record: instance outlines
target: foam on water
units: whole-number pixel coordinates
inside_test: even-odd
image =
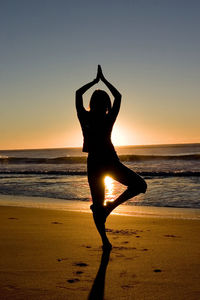
[[[77,201],[65,201],[58,199],[54,199],[35,197],[29,197],[17,196],[13,197],[2,195],[0,193],[0,204],[3,206],[13,206],[29,208],[34,208],[55,210],[68,211],[91,213],[90,206],[88,203]],[[200,220],[200,209],[171,208],[155,207],[147,207],[141,206],[133,207],[126,205],[120,205],[111,215],[119,215],[129,217],[141,217],[164,218],[184,219],[191,220]]]

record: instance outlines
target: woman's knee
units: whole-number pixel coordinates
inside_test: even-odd
[[[141,184],[141,191],[142,193],[146,193],[147,188],[147,184],[145,180],[143,179],[142,183]]]
[[[134,182],[134,183],[128,186],[128,190],[131,190],[136,191],[136,189],[138,193],[146,193],[147,188],[147,184],[145,180],[144,179],[140,177],[138,181],[139,182]]]

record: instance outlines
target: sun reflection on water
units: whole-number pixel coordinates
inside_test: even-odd
[[[112,178],[108,176],[105,176],[104,180],[105,184],[105,197],[104,204],[105,206],[107,202],[110,201],[114,201],[114,182]]]

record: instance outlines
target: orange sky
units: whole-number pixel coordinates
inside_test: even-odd
[[[85,83],[95,78],[97,64],[101,64],[105,75],[119,90],[122,95],[122,103],[121,110],[113,131],[113,141],[115,145],[122,145],[184,143],[195,143],[200,142],[200,126],[199,117],[200,105],[199,96],[200,60],[199,19],[200,2],[196,1],[163,1],[158,3],[154,1],[129,1],[125,6],[123,1],[103,1],[97,2],[88,0],[69,3],[65,1],[48,1],[48,6],[42,2],[34,1],[28,2],[20,1],[12,2],[12,8],[9,2],[5,1],[1,4],[0,17],[0,40],[1,48],[0,59],[1,69],[0,92],[1,115],[0,122],[0,149],[47,148],[78,146],[82,146],[82,138],[80,126],[77,119],[74,104],[74,95],[76,90]],[[87,106],[92,90],[84,96],[86,108]],[[101,84],[97,87],[104,88]],[[104,20],[100,19],[103,14]]]

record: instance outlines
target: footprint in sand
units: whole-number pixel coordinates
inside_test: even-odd
[[[172,234],[167,234],[169,235],[164,235],[164,237],[167,237],[176,238],[174,237],[178,238],[181,236],[177,236]]]
[[[123,271],[120,273],[120,277],[123,277],[127,275],[127,271]]]
[[[88,264],[81,262],[77,263],[74,263],[75,266],[84,267],[88,266]]]
[[[50,223],[53,224],[64,224],[62,223],[55,221]]]
[[[17,290],[18,288],[16,286],[12,285],[11,285],[4,286],[5,289],[10,290]]]
[[[83,271],[76,271],[76,274],[79,275],[80,275],[84,273]]]
[[[125,285],[121,286],[121,288],[126,289],[133,288],[133,285]]]
[[[78,278],[73,278],[75,279],[70,279],[66,281],[69,283],[74,283],[80,281]]]
[[[121,235],[135,235],[139,233],[143,232],[143,230],[134,230],[130,229],[116,230],[108,228],[107,227],[106,232],[116,235],[120,234]]]
[[[118,246],[113,246],[113,250],[135,250],[136,248],[137,247],[132,247]]]
[[[57,261],[60,262],[64,260],[67,260],[69,258],[58,258]]]
[[[93,247],[89,246],[91,245],[82,245],[82,247],[88,248],[88,249]]]
[[[79,263],[74,263],[75,266],[84,267],[88,266],[89,265],[83,262],[77,262]],[[67,280],[68,283],[73,283],[78,282],[81,280],[77,278],[72,278]],[[75,272],[76,275],[80,275],[84,273],[84,272],[79,270]]]

